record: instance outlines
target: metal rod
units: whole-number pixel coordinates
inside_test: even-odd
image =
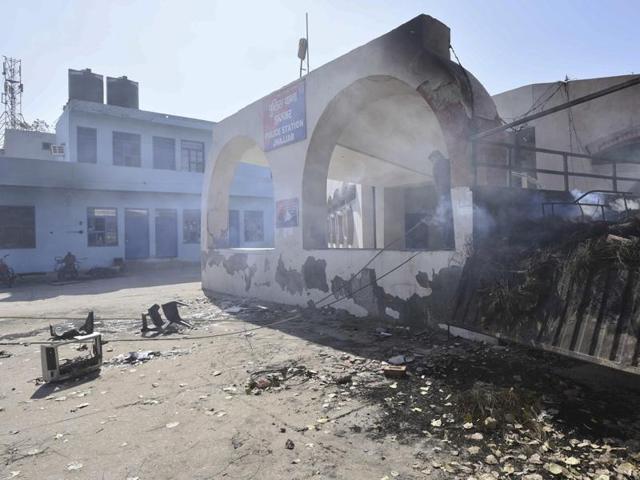
[[[517,168],[519,171],[535,173],[539,173],[563,176],[564,172],[560,170],[540,169],[533,167],[526,167],[522,166]],[[579,177],[601,179],[608,180],[612,179],[611,175],[592,174],[588,173],[570,172],[569,177]],[[480,166],[499,169],[508,170],[509,168],[507,165],[493,164],[486,162],[478,162],[477,165]],[[640,178],[624,177],[617,177],[618,182],[619,181],[639,182]]]
[[[507,184],[510,188],[512,185],[512,161],[513,151],[510,147],[510,149],[508,149],[508,175]]]
[[[569,191],[569,175],[568,162],[568,158],[566,154],[563,154],[563,163],[564,179],[564,183],[565,191]]]
[[[478,174],[477,161],[476,154],[477,150],[475,142],[471,142],[471,159],[473,171],[473,185],[477,187],[478,181]]]
[[[477,140],[506,130],[528,122],[569,108],[616,92],[636,85],[640,84],[640,75],[627,81],[575,99],[543,111],[525,117],[507,124],[484,131],[474,135],[470,139]]]
[[[310,73],[309,58],[309,26],[308,17],[308,13],[309,12],[305,13],[306,31],[307,48],[306,57],[306,73],[308,74]]]
[[[523,145],[519,145],[518,148],[522,150],[540,153],[544,153],[560,155],[566,154],[568,156],[578,158],[593,159],[613,163],[617,160],[615,160],[600,156],[584,154],[560,150],[551,149],[539,147],[534,147]],[[515,148],[512,144],[494,141],[478,141],[478,143],[495,146],[501,146],[507,148]]]
[[[376,194],[376,187],[372,186],[372,196],[373,218],[373,243],[374,249],[377,249],[377,222],[376,217],[377,217]]]

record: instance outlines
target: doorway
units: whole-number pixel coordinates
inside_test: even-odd
[[[125,259],[144,259],[149,257],[149,214],[147,209],[125,209]]]
[[[174,258],[178,256],[177,225],[177,211],[174,209],[155,209],[155,231],[156,257],[161,258]]]

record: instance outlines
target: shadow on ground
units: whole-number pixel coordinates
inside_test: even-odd
[[[509,452],[511,467],[525,469],[528,459],[543,447],[546,451],[586,458],[598,454],[603,468],[625,460],[640,461],[640,380],[637,376],[514,344],[486,345],[449,337],[445,331],[429,329],[416,333],[406,328],[388,328],[389,336],[380,336],[374,320],[351,317],[338,311],[303,310],[300,318],[274,325],[270,324],[292,315],[290,308],[272,305],[269,310],[257,311],[250,308],[237,314],[240,319],[343,352],[353,357],[382,362],[396,356],[405,356],[408,376],[394,381],[382,378],[364,384],[355,380],[363,371],[354,368],[352,394],[371,405],[379,408],[382,413],[378,419],[362,428],[374,438],[393,438],[400,442],[410,443],[425,436],[466,449],[480,445],[473,455],[493,455],[496,448],[502,453]],[[577,474],[586,473],[586,460],[584,466],[568,464],[562,467]],[[209,294],[213,304],[230,297]],[[469,436],[473,432],[480,435],[482,443]],[[250,304],[248,300],[236,299],[239,304]],[[563,463],[560,455],[549,459]]]
[[[37,300],[43,300],[60,296],[94,295],[130,289],[196,282],[200,281],[200,271],[198,265],[186,265],[179,269],[158,269],[137,271],[110,278],[101,278],[97,279],[85,278],[76,281],[59,284],[53,281],[33,280],[27,280],[17,283],[12,289],[0,288],[0,303],[6,303]]]

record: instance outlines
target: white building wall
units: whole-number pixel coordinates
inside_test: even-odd
[[[535,127],[536,147],[567,151],[577,153],[599,155],[601,145],[618,137],[622,140],[629,140],[628,133],[640,136],[640,86],[635,86],[529,122],[528,126]],[[526,114],[537,99],[548,100],[537,102],[543,105],[544,110],[632,79],[634,75],[619,76],[569,81],[566,86],[559,82],[528,85],[493,96],[499,115],[508,122]],[[584,191],[595,189],[612,189],[611,181],[574,177],[569,178],[569,188]],[[588,173],[611,174],[611,169],[593,166],[588,159],[569,158],[569,170],[573,172]],[[557,170],[562,170],[562,157],[555,155],[536,153],[537,168]],[[563,177],[559,175],[539,174],[538,178],[541,188],[557,190],[564,189]],[[619,170],[619,175],[626,175],[640,178],[640,167],[628,165]],[[620,186],[623,190],[630,187],[628,183]],[[530,113],[540,112],[539,108]]]
[[[82,162],[77,156],[77,127],[95,128],[97,132],[97,164],[102,165],[113,165],[113,131],[137,134],[141,135],[141,168],[153,169],[153,136],[171,138],[175,140],[175,147],[176,169],[181,171],[181,152],[180,148],[181,140],[185,140],[203,142],[205,149],[205,158],[211,147],[212,137],[211,131],[155,123],[128,118],[119,118],[81,111],[71,111],[68,117],[68,143],[67,148],[69,152],[68,160],[72,162]]]
[[[70,251],[81,261],[81,269],[85,270],[95,266],[107,266],[112,264],[114,258],[125,258],[125,208],[149,209],[149,224],[150,258],[156,257],[155,236],[155,210],[160,208],[177,209],[178,258],[187,261],[200,261],[200,245],[196,243],[184,243],[183,232],[183,214],[185,209],[200,210],[200,195],[194,195],[142,192],[117,192],[47,188],[15,187],[2,187],[0,201],[2,205],[35,206],[36,248],[14,249],[0,249],[0,256],[9,254],[8,263],[19,273],[52,271],[54,266],[54,258]],[[87,237],[87,211],[88,207],[105,207],[117,209],[118,245],[110,247],[89,247]]]
[[[43,144],[52,144],[56,143],[56,135],[52,133],[23,130],[8,129],[5,133],[4,149],[2,156],[12,157],[29,158],[47,160],[55,160],[59,158],[53,156],[49,148],[43,148]]]

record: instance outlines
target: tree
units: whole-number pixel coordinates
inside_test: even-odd
[[[36,119],[31,123],[26,122],[22,122],[22,127],[27,130],[38,132],[51,132],[51,126],[44,120],[40,119]]]

